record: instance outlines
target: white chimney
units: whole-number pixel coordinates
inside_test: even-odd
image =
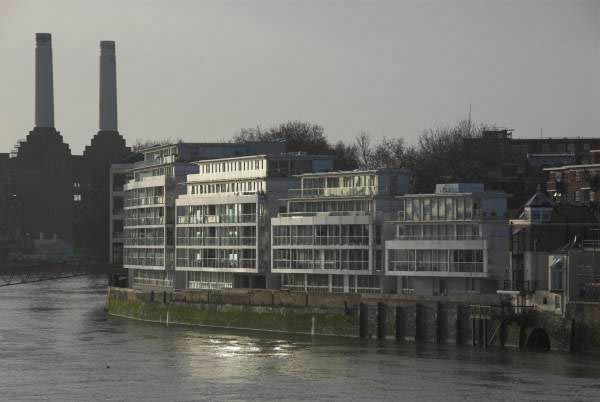
[[[101,51],[100,56],[100,77],[99,100],[99,131],[118,131],[117,120],[117,100],[116,77],[116,68],[115,45],[115,41],[100,41],[100,47]]]
[[[52,53],[51,40],[51,34],[47,33],[36,33],[36,55],[35,78],[35,127],[54,127],[53,79]]]

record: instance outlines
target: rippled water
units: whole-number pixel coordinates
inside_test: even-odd
[[[484,401],[600,401],[600,356],[551,353],[541,354],[510,351],[484,351],[446,346],[368,342],[361,344],[357,339],[317,338],[183,327],[168,327],[107,316],[103,310],[105,283],[102,279],[77,278],[68,280],[30,284],[0,288],[0,400],[12,401],[51,400],[87,401],[92,400],[113,401],[274,400],[317,400]]]

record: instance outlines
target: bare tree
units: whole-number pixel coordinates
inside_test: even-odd
[[[153,139],[148,140],[136,139],[135,143],[132,146],[132,151],[137,152],[151,147],[165,145],[173,144],[182,142],[182,138],[173,139],[171,137],[167,138],[159,139],[155,140]]]
[[[355,139],[354,143],[358,159],[359,167],[362,169],[370,169],[374,167],[373,154],[371,147],[371,142],[370,135],[365,131],[361,131]]]

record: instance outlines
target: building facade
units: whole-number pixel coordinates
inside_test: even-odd
[[[591,163],[579,164],[568,164],[558,167],[549,168],[543,169],[548,173],[547,189],[550,196],[555,203],[559,203],[577,205],[584,205],[592,208],[595,214],[600,216],[600,150],[591,150]]]
[[[176,271],[184,274],[185,288],[206,289],[217,289],[237,287],[246,288],[278,288],[279,278],[270,274],[270,217],[275,216],[282,205],[282,201],[291,185],[298,181],[294,175],[310,172],[332,170],[333,157],[296,154],[280,154],[218,159],[197,162],[198,172],[187,176],[187,193],[177,198],[176,253]]]
[[[175,199],[186,192],[186,179],[188,174],[198,173],[198,165],[190,162],[198,160],[234,155],[252,154],[262,149],[276,153],[285,149],[285,144],[280,143],[224,144],[214,143],[178,143],[152,147],[141,151],[145,160],[135,163],[126,173],[131,179],[124,184],[123,256],[123,266],[129,270],[129,283],[134,287],[148,287],[171,288],[175,287]]]
[[[519,291],[526,295],[530,295],[539,290],[547,289],[549,285],[547,271],[548,257],[577,240],[585,238],[590,230],[598,227],[598,222],[588,207],[583,206],[554,203],[545,192],[537,191],[527,202],[523,207],[519,216],[515,219],[510,220],[511,227],[510,270],[508,289]]]
[[[400,204],[395,227],[395,238],[385,241],[386,257],[386,275],[396,278],[396,292],[405,294],[428,295],[444,295],[466,293],[495,293],[508,268],[508,251],[509,237],[506,200],[506,194],[497,192],[485,192],[483,184],[471,183],[437,184],[435,194],[409,194],[399,198]]]
[[[600,138],[593,137],[519,138],[514,138],[510,129],[485,130],[480,137],[467,140],[472,147],[471,153],[482,152],[489,154],[489,158],[494,161],[496,168],[488,172],[485,177],[481,177],[480,181],[485,183],[487,189],[503,191],[509,195],[509,208],[515,210],[521,207],[527,200],[528,196],[536,191],[538,187],[545,188],[546,182],[546,175],[543,169],[568,164],[575,164],[590,163],[590,150],[600,148]]]
[[[381,169],[377,170],[351,171],[305,174],[300,176],[300,188],[289,190],[285,211],[271,219],[271,272],[282,274],[282,288],[292,290],[311,292],[338,292],[377,293],[389,290],[383,276],[384,220],[396,212],[399,202],[395,196],[408,192],[411,184],[411,172],[399,169]]]

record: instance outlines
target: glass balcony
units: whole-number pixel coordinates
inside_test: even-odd
[[[290,189],[287,194],[291,198],[316,197],[336,197],[359,196],[372,196],[377,194],[377,188],[374,186],[363,186],[359,187],[344,187],[322,188],[312,188]]]

